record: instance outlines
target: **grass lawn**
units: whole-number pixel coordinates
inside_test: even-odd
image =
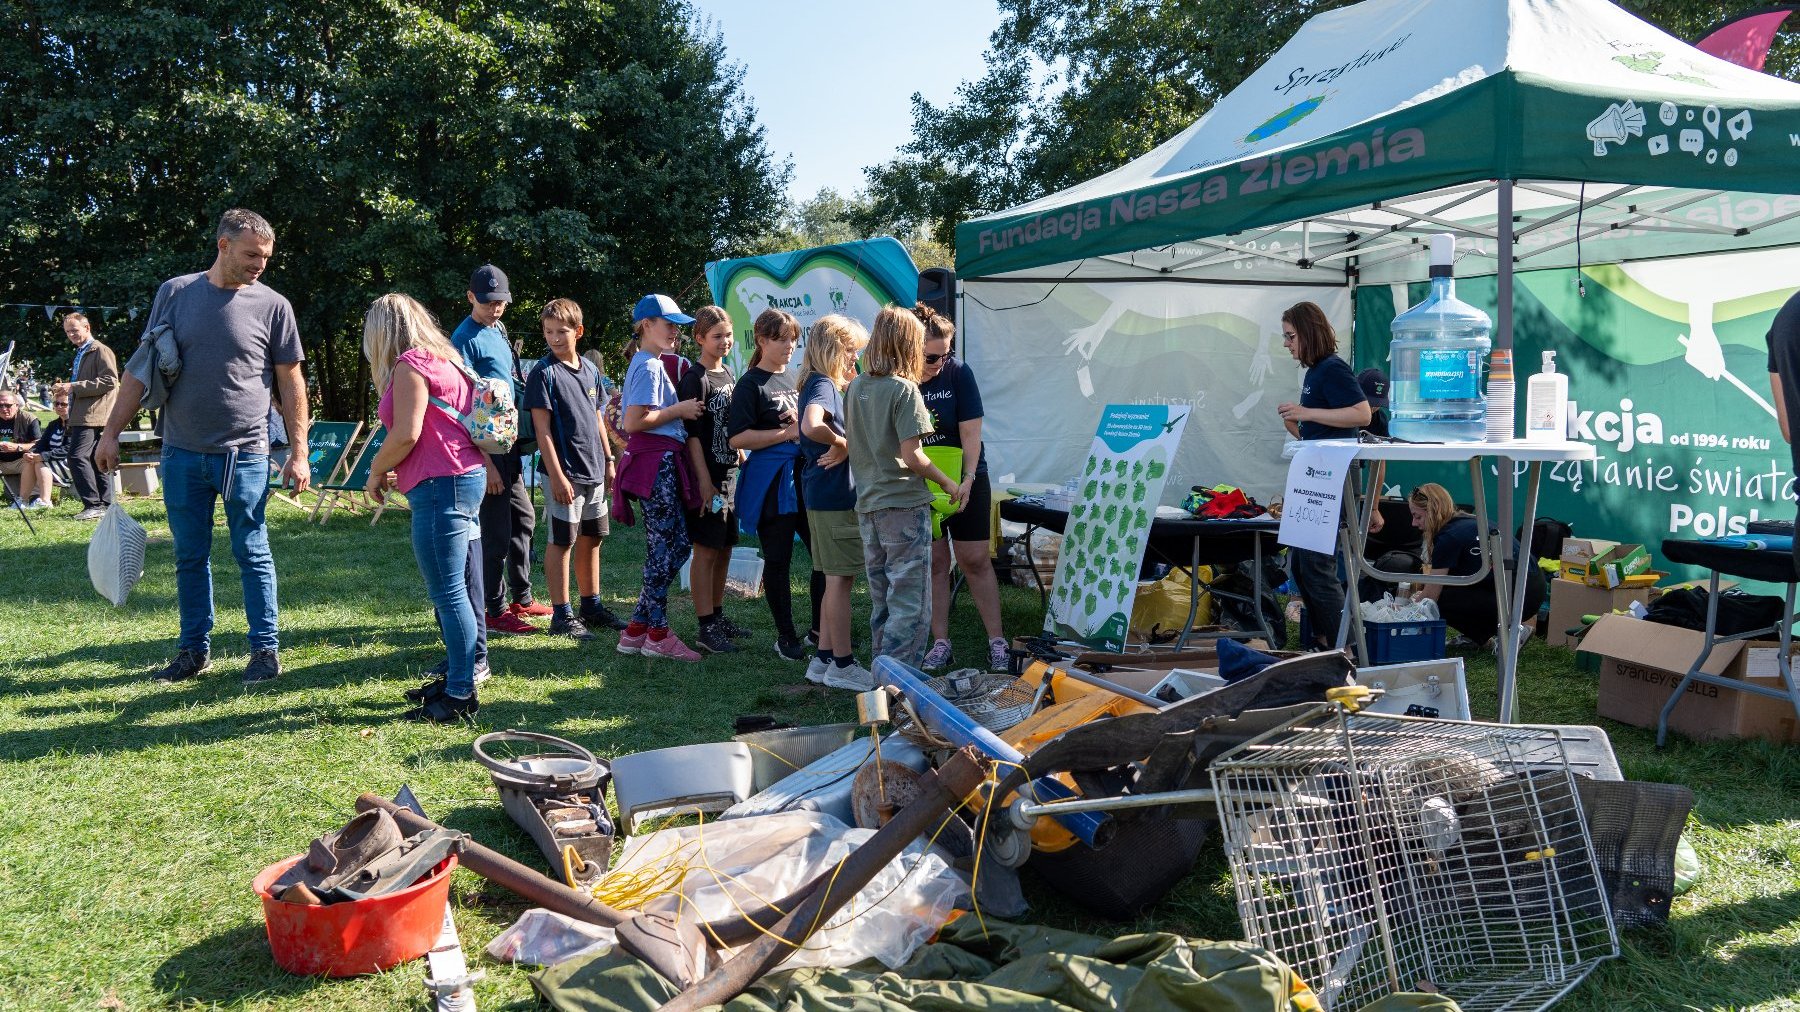
[[[356,794],[411,784],[433,816],[536,868],[538,852],[510,822],[468,745],[480,731],[519,727],[573,738],[602,756],[729,737],[734,715],[766,711],[802,724],[853,718],[849,693],[807,687],[799,666],[778,659],[762,601],[735,601],[732,617],[760,631],[747,653],[689,666],[617,656],[607,634],[585,648],[540,636],[495,640],[479,728],[398,724],[401,696],[441,654],[410,548],[407,515],[392,512],[376,526],[342,513],[321,530],[272,503],[272,537],[280,576],[284,677],[248,691],[237,680],[247,653],[238,579],[223,532],[216,541],[215,671],[191,684],[158,687],[146,675],[171,656],[177,625],[169,534],[159,500],[132,500],[128,508],[152,535],[146,575],[125,607],[113,610],[90,589],[84,564],[87,531],[67,504],[32,516],[40,531],[32,538],[13,512],[0,517],[0,817],[0,1009],[208,1008],[351,1009],[422,1007],[422,962],[382,976],[333,983],[289,977],[271,964],[251,877],[349,817]],[[1625,935],[1622,958],[1602,967],[1561,1009],[1800,1009],[1800,750],[1758,743],[1676,744],[1659,753],[1647,731],[1607,725],[1627,777],[1691,784],[1699,799],[1689,830],[1707,868],[1704,883],[1676,903],[1668,930]],[[1026,889],[1041,923],[1111,934],[1154,928],[1219,939],[1239,937],[1222,852],[1210,842],[1194,875],[1136,925],[1093,922],[1030,880]],[[1593,678],[1575,671],[1571,654],[1532,643],[1523,659],[1521,713],[1535,722],[1595,723]],[[464,872],[451,893],[465,947],[472,957],[525,907],[514,897]],[[637,585],[642,540],[634,530],[608,541],[603,576],[610,604],[626,609]],[[533,1001],[524,973],[491,964],[477,994],[482,1009],[531,1008]],[[1006,629],[1025,632],[1042,621],[1035,592],[1004,591]],[[1493,660],[1485,653],[1468,658],[1476,712],[1494,712]],[[953,634],[960,656],[980,658],[984,643],[971,606],[962,601]],[[676,596],[677,631],[691,633],[691,609]],[[858,589],[858,639],[866,638],[866,600]]]

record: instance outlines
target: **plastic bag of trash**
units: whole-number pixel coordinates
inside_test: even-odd
[[[1397,598],[1391,593],[1386,593],[1380,600],[1362,602],[1360,608],[1361,617],[1364,621],[1386,623],[1401,622],[1434,621],[1441,617],[1435,601],[1429,598],[1421,598],[1415,601],[1409,598]]]
[[[123,605],[132,589],[143,575],[147,536],[145,530],[116,502],[109,506],[91,536],[88,553],[88,567],[91,582],[100,595],[117,607]]]
[[[576,956],[609,950],[617,942],[613,928],[583,922],[543,908],[531,908],[486,947],[486,954],[496,961],[542,966],[550,966]]]
[[[657,883],[656,895],[637,910],[708,921],[740,915],[742,910],[787,896],[838,864],[876,831],[850,827],[830,815],[809,811],[795,811],[662,830],[633,838],[601,886],[616,877]],[[968,883],[923,839],[915,839],[781,966],[785,969],[800,967],[847,967],[871,957],[891,968],[901,965],[947,921],[954,909],[968,907]],[[678,873],[679,885],[671,885],[671,873]]]

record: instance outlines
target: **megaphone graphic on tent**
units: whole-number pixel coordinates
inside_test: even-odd
[[[1586,126],[1586,137],[1593,142],[1595,157],[1607,155],[1606,144],[1610,142],[1623,145],[1630,136],[1642,136],[1646,118],[1644,112],[1630,99],[1622,103],[1614,103]]]

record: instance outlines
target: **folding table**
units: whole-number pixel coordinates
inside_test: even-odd
[[[1499,705],[1498,722],[1511,724],[1516,718],[1518,652],[1523,625],[1524,581],[1514,579],[1513,503],[1514,463],[1527,465],[1521,525],[1528,530],[1535,520],[1543,463],[1581,463],[1595,458],[1594,447],[1578,442],[1425,443],[1371,442],[1348,439],[1320,441],[1319,445],[1355,445],[1357,461],[1436,462],[1465,463],[1469,472],[1482,553],[1479,571],[1464,577],[1382,572],[1368,562],[1364,554],[1368,522],[1381,490],[1357,488],[1358,468],[1348,468],[1345,478],[1346,503],[1354,505],[1355,520],[1339,532],[1345,557],[1358,570],[1383,581],[1471,586],[1493,573],[1499,623],[1497,628]],[[1346,607],[1336,644],[1342,649],[1354,634],[1359,656],[1366,658],[1355,575],[1347,581]],[[1482,461],[1493,460],[1499,467],[1497,486],[1498,532],[1489,519],[1482,470]]]

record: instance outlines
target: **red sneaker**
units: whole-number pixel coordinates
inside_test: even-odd
[[[540,632],[539,628],[527,622],[509,610],[486,618],[486,627],[489,634],[497,633],[515,635],[534,634]]]
[[[523,603],[515,602],[509,606],[508,611],[513,614],[522,618],[531,617],[548,617],[554,614],[553,607],[534,601],[530,603]]]

